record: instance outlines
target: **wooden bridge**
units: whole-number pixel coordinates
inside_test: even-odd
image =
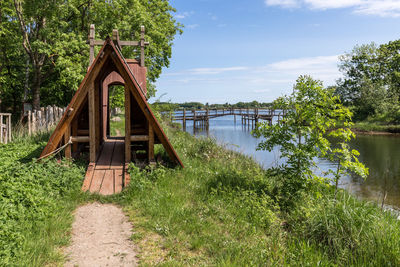
[[[277,110],[265,108],[242,109],[242,108],[237,109],[231,108],[226,109],[208,109],[188,110],[184,109],[175,111],[170,114],[173,121],[182,121],[182,125],[184,130],[186,129],[186,121],[193,121],[193,128],[208,128],[210,119],[226,116],[234,116],[234,121],[236,124],[236,118],[237,116],[241,118],[241,123],[245,126],[254,128],[260,120],[267,121],[271,124],[275,116],[278,122],[286,115],[286,110]]]

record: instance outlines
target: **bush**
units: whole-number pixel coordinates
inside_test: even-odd
[[[69,161],[63,161],[60,163],[53,159],[43,161],[39,163],[33,158],[38,156],[45,143],[46,135],[42,135],[37,137],[26,140],[20,139],[13,143],[5,145],[0,145],[0,185],[0,266],[15,263],[26,251],[22,250],[28,236],[40,225],[57,210],[61,199],[71,192],[79,190],[84,172],[83,166],[79,166],[74,164]]]
[[[382,211],[374,204],[360,201],[346,193],[342,191],[335,200],[332,193],[328,194],[323,197],[319,198],[310,199],[299,206],[288,218],[288,223],[292,232],[300,239],[309,241],[324,254],[337,263],[344,264],[356,264],[378,266],[398,266],[400,263],[400,244],[398,241],[400,237],[400,222],[395,219],[392,214]]]

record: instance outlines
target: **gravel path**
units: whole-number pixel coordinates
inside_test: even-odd
[[[119,207],[111,204],[102,204],[94,202],[80,207],[75,211],[75,220],[72,226],[72,243],[65,251],[67,258],[65,266],[69,267],[101,266],[137,266],[137,260],[135,251],[135,247],[131,240],[129,239],[132,233],[132,227],[127,218]]]

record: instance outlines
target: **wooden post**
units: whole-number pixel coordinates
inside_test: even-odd
[[[209,125],[209,110],[207,107],[206,112],[206,127],[210,126]]]
[[[28,123],[27,121],[28,125],[28,134],[29,136],[32,135],[32,127],[31,123],[32,119],[32,113],[29,109],[28,114]]]
[[[4,131],[3,130],[3,115],[0,115],[0,143],[1,143],[5,142],[3,140]]]
[[[37,121],[38,125],[37,129],[40,130],[41,130],[42,126],[42,112],[43,111],[39,110],[37,112]]]
[[[183,127],[183,131],[186,131],[186,111],[184,107],[183,112],[183,122],[182,123]]]
[[[150,163],[154,162],[154,132],[152,127],[149,121],[148,126],[148,138],[149,136],[148,145],[148,162]]]
[[[131,161],[131,142],[130,138],[131,132],[131,96],[130,92],[129,87],[125,86],[125,163],[130,163]]]
[[[197,111],[193,110],[193,133],[195,133],[196,123],[196,112]]]
[[[90,25],[89,42],[90,48],[89,61],[89,65],[88,69],[91,66],[94,60],[94,47],[95,29],[95,25],[93,24]]]
[[[89,93],[88,99],[89,109],[89,136],[90,156],[90,163],[95,163],[96,161],[96,129],[95,108],[95,94],[94,85],[92,81],[92,84],[88,87]]]
[[[49,128],[49,109],[47,106],[45,109],[45,113],[43,114],[44,116],[43,115],[44,120],[44,124],[47,131]]]
[[[12,137],[11,126],[12,122],[11,124],[11,113],[8,117],[8,142],[11,142]]]
[[[95,132],[95,141],[97,154],[100,150],[101,136],[102,131],[101,133],[100,112],[101,114],[100,108],[101,110],[100,103],[100,93],[101,91],[99,87],[102,85],[96,84],[95,83],[95,88],[94,92],[95,92],[94,98],[95,110],[95,123],[96,127]]]
[[[36,111],[33,111],[32,114],[32,118],[31,123],[32,133],[35,133],[36,131]]]
[[[69,142],[71,134],[71,126],[68,126],[64,135],[64,144],[67,144]],[[71,145],[68,145],[65,149],[65,158],[70,159],[71,157]]]
[[[72,136],[78,136],[78,118],[75,118],[71,123],[71,128]],[[77,152],[78,150],[78,143],[73,143],[72,148],[72,152]]]
[[[141,28],[141,32],[140,45],[141,50],[140,59],[140,66],[143,67],[145,66],[145,62],[144,49],[145,45],[144,36],[145,32],[145,28],[142,24]]]

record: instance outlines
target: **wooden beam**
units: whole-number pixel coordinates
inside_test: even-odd
[[[88,136],[73,136],[72,135],[71,140],[74,144],[81,143],[90,142],[90,137]]]
[[[94,108],[95,116],[95,127],[96,125],[95,132],[95,137],[96,151],[100,151],[101,133],[101,127],[100,118],[101,108],[102,108],[100,104],[100,94],[102,83],[97,83],[94,88],[95,104],[95,110]]]
[[[130,141],[134,142],[135,141],[148,141],[149,139],[149,135],[131,135],[130,137]]]
[[[154,132],[163,145],[167,152],[170,158],[178,164],[183,167],[183,164],[176,153],[168,139],[157,120],[155,118],[144,96],[140,92],[140,86],[136,83],[125,65],[122,59],[118,53],[112,53],[111,57],[118,71],[123,78],[125,82],[125,87],[129,88],[139,106],[143,111],[147,119],[151,124],[153,128]]]
[[[64,144],[66,144],[70,141],[71,131],[71,127],[69,126],[66,131],[64,135]],[[65,149],[65,158],[70,159],[71,157],[71,145],[68,145]]]
[[[131,133],[130,135],[131,129],[131,93],[129,87],[125,86],[125,162],[127,163],[131,162]]]
[[[112,35],[112,39],[116,45],[118,45],[121,49],[119,35],[118,30],[114,29],[113,28]]]
[[[148,161],[149,163],[154,162],[154,133],[153,129],[150,122],[149,124],[148,122],[148,146],[147,150],[148,154]]]
[[[103,66],[106,60],[100,60],[100,53],[99,53],[96,58],[95,62],[99,61],[99,64],[94,65],[89,69],[88,73],[85,77],[72,99],[68,107],[67,106],[67,111],[71,109],[71,108],[75,110],[69,117],[67,114],[67,112],[65,112],[59,123],[50,138],[49,141],[44,149],[41,154],[41,157],[53,151],[59,144],[63,135],[65,132],[68,124],[76,117],[77,113],[76,111],[81,105],[86,98],[88,91],[89,84],[92,83]],[[100,52],[104,51],[105,56],[111,53],[110,49],[103,50],[107,47],[105,45]]]
[[[91,66],[94,60],[94,48],[95,42],[94,44],[95,30],[95,26],[96,25],[92,24],[90,26],[89,40],[90,48],[89,63],[89,67]],[[103,43],[104,45],[104,42]]]
[[[119,42],[120,46],[139,46],[140,44],[140,42],[136,41],[121,41]]]
[[[145,62],[144,51],[145,44],[144,40],[145,28],[144,26],[141,26],[141,34],[140,45],[141,49],[140,60],[140,66],[143,67],[145,66]]]
[[[88,88],[89,92],[88,91],[89,96],[88,100],[89,110],[89,136],[90,142],[89,140],[90,150],[90,154],[89,158],[91,163],[95,163],[96,161],[96,129],[95,108],[95,94],[94,85],[95,84],[91,83]]]
[[[71,123],[71,135],[73,136],[77,136],[79,132],[78,129],[78,118],[75,118]],[[77,143],[73,143],[72,148],[72,152],[77,152],[78,148],[78,144]],[[87,134],[89,134],[89,131],[87,131]]]
[[[119,44],[121,47],[126,46],[140,46],[140,42],[138,41],[121,41],[120,39]],[[96,46],[100,46],[104,45],[105,40],[94,40],[93,43]],[[144,44],[145,45],[149,45],[149,42],[145,41]]]

